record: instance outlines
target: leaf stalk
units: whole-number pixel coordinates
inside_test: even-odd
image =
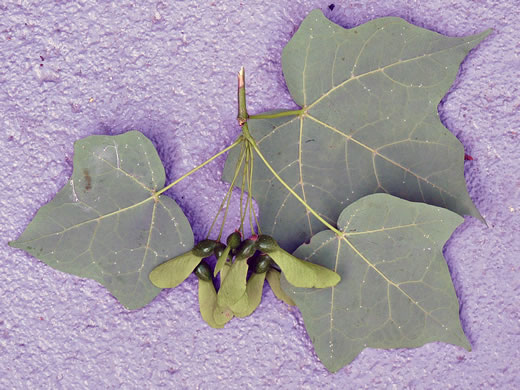
[[[156,198],[163,193],[189,176],[197,171],[217,158],[228,151],[232,149],[243,141],[243,137],[239,137],[235,142],[226,148],[216,154],[207,160],[191,170],[170,184],[154,194],[155,195],[148,199]]]
[[[265,157],[261,152],[255,142],[250,142],[255,151],[273,175],[293,196],[310,212],[321,222],[328,228],[340,237],[344,234],[342,232],[322,218],[319,214],[306,203],[291,187],[283,180],[269,163]],[[244,127],[248,125],[245,123]]]
[[[299,110],[290,110],[269,114],[262,114],[252,115],[247,118],[249,119],[271,119],[290,116],[299,116],[304,114],[305,110],[303,108]]]

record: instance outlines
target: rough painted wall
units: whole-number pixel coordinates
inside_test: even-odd
[[[335,1],[334,11],[327,9],[331,1],[202,0],[198,1],[0,0],[0,231],[0,389],[223,388],[281,388],[512,389],[520,387],[520,263],[520,176],[518,172],[520,141],[520,30],[520,4],[517,0]],[[40,206],[48,202],[65,183],[71,172],[73,141],[92,134],[114,134],[133,129],[141,130],[156,145],[171,181],[232,142],[239,132],[236,122],[236,73],[242,64],[247,69],[249,109],[253,113],[277,107],[294,108],[283,81],[280,63],[281,50],[306,14],[319,7],[335,22],[348,28],[381,16],[399,16],[415,24],[452,36],[473,34],[491,26],[495,31],[465,61],[456,83],[439,108],[443,122],[458,137],[474,160],[466,162],[469,191],[489,226],[468,217],[446,246],[446,255],[460,301],[463,326],[474,348],[470,353],[456,346],[434,343],[412,350],[366,350],[351,364],[336,374],[328,373],[315,356],[298,311],[280,303],[266,288],[261,306],[250,318],[232,321],[221,332],[209,328],[199,317],[195,276],[174,290],[164,290],[149,306],[134,312],[125,311],[103,287],[92,281],[61,273],[6,245],[23,231]],[[219,179],[224,159],[220,159],[168,192],[177,200],[193,224],[196,239],[203,237],[227,187]],[[228,231],[238,218],[234,211]]]

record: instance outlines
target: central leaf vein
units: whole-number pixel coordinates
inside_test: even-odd
[[[306,109],[310,109],[328,96],[333,92],[338,89],[346,85],[350,82],[375,73],[382,72],[386,69],[409,62],[433,56],[446,51],[455,49],[460,46],[467,46],[476,41],[480,41],[482,37],[476,37],[475,39],[463,42],[463,43],[429,53],[426,53],[422,55],[410,58],[405,60],[401,60],[373,70],[371,71],[359,74],[360,75],[353,76],[332,88],[306,107]]]
[[[338,240],[343,240],[356,254],[359,258],[363,260],[366,264],[380,275],[387,283],[395,288],[409,300],[413,304],[421,310],[424,314],[432,319],[436,323],[442,327],[445,327],[438,319],[433,316],[432,312],[427,311],[419,302],[414,299],[400,287],[400,284],[394,282],[389,278],[380,270],[367,258],[344,236],[338,236]],[[391,305],[390,301],[390,297],[388,296],[389,307]]]
[[[350,136],[346,134],[332,126],[316,118],[311,115],[307,114],[307,117],[326,128],[344,137],[348,140],[354,142],[359,145],[363,147],[369,151],[374,155],[376,155],[392,164],[406,172],[425,182],[438,190],[447,194],[453,197],[456,196],[448,191],[448,190],[441,187],[424,177],[422,177],[414,172],[388,157],[380,153],[378,149],[374,149]]]
[[[303,145],[302,141],[303,133],[303,117],[300,117],[299,135],[298,150],[298,154],[299,176],[299,183],[301,187],[302,193],[302,197],[305,203],[307,203],[302,170],[302,149]],[[310,214],[306,209],[307,220],[309,228],[309,233],[312,237],[313,234],[311,222]]]

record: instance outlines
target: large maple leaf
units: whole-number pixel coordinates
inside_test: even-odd
[[[248,120],[249,129],[263,154],[278,173],[306,203],[333,225],[344,207],[368,194],[384,192],[412,201],[419,201],[449,209],[461,215],[481,217],[468,195],[463,172],[464,151],[460,142],[439,120],[437,106],[455,79],[460,64],[470,50],[489,34],[490,30],[474,36],[453,38],[414,26],[399,18],[392,17],[377,19],[351,29],[345,29],[328,21],[318,9],[307,16],[296,33],[284,49],[282,59],[284,75],[293,100],[303,109],[302,114],[277,118]],[[259,205],[261,230],[275,237],[283,248],[291,251],[325,227],[274,178],[264,164],[257,163],[254,170],[253,195]],[[228,158],[223,177],[230,182],[238,155],[234,150]]]

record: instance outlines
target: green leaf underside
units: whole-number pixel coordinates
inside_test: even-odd
[[[189,222],[180,208],[171,198],[161,195],[155,200],[150,197],[164,186],[165,178],[164,168],[152,143],[142,134],[135,130],[118,136],[91,136],[76,142],[74,149],[74,169],[71,179],[50,202],[42,207],[18,240],[10,243],[12,247],[20,248],[58,270],[95,280],[102,284],[128,309],[137,309],[148,303],[161,291],[150,282],[148,275],[155,266],[191,248],[193,244],[193,235]]]
[[[328,221],[334,223],[344,207],[368,194],[384,192],[413,201],[418,201],[447,208],[461,215],[481,217],[467,193],[463,172],[463,146],[440,122],[436,106],[454,82],[460,64],[470,50],[489,34],[490,30],[474,36],[451,38],[411,25],[401,19],[392,17],[377,19],[351,29],[345,29],[332,23],[317,10],[309,14],[283,51],[282,62],[287,85],[295,102],[307,111],[302,115],[268,119],[252,119],[248,121],[249,130],[265,157],[282,178],[315,210]],[[280,245],[290,252],[324,228],[273,176],[261,161],[254,168],[253,195],[260,207],[260,225],[263,232],[276,238]],[[239,152],[230,151],[222,177],[231,182]]]
[[[267,273],[266,278],[272,291],[277,298],[291,306],[295,306],[296,305],[294,301],[281,289],[280,282],[280,272],[271,268]]]
[[[459,305],[442,251],[443,246],[454,230],[464,219],[448,210],[420,203],[409,202],[386,194],[374,194],[363,198],[343,210],[338,220],[338,226],[345,235],[339,237],[328,229],[316,234],[309,243],[298,248],[294,254],[301,258],[335,270],[341,277],[341,281],[337,286],[326,289],[304,289],[292,287],[282,276],[281,287],[296,303],[302,314],[307,331],[313,343],[318,356],[328,370],[334,372],[348,364],[365,348],[394,348],[417,347],[429,342],[442,341],[471,349],[459,323]]]
[[[281,269],[288,282],[297,287],[302,287],[309,288],[313,287],[320,288],[335,286],[340,280],[339,275],[327,268],[319,266],[313,263],[304,261],[294,256],[279,248],[269,253],[271,257]]]
[[[186,279],[194,270],[201,261],[200,257],[193,254],[191,250],[181,255],[167,261],[154,268],[150,273],[149,276],[150,281],[157,287],[162,288],[172,288],[176,287]]]

